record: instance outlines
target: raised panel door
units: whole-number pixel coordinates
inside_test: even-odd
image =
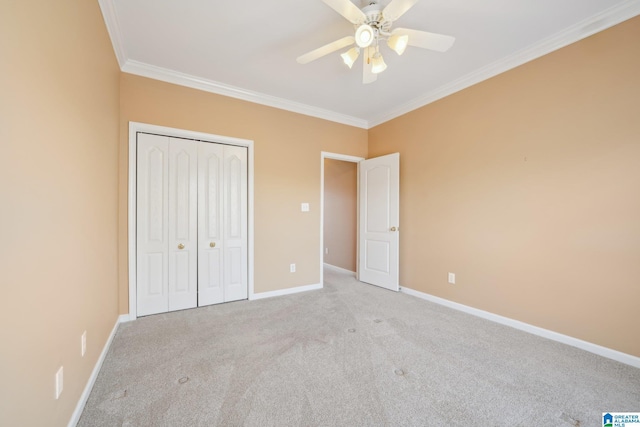
[[[399,291],[399,153],[392,154],[362,161],[359,168],[360,197],[359,246],[359,280],[395,291]]]
[[[137,157],[137,222],[136,237],[137,253],[136,288],[137,314],[141,316],[168,311],[168,184],[169,138],[155,135],[143,134],[138,134]]]
[[[223,198],[223,145],[198,141],[198,196],[199,200],[198,207],[198,305],[201,306],[220,303],[224,302],[223,275],[223,240],[222,236],[223,218],[222,202]]]
[[[183,139],[171,138],[169,142],[169,159],[168,172],[169,176],[168,255],[169,260],[168,269],[169,311],[197,307],[198,278],[197,273],[198,252],[197,241],[197,211],[198,197],[197,188],[198,156],[197,145],[192,141]]]
[[[247,147],[224,146],[223,196],[224,204],[223,234],[224,240],[224,270],[223,274],[224,292],[224,301],[232,301],[246,299],[248,295],[247,279],[248,255],[247,232]]]

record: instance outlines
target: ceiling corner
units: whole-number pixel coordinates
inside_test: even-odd
[[[121,69],[123,68],[127,61],[127,55],[124,46],[123,39],[118,21],[116,7],[113,0],[98,0],[99,5],[107,28],[118,63]]]
[[[476,70],[394,108],[383,114],[369,119],[370,128],[376,126],[424,106],[483,81],[564,47],[639,15],[640,15],[640,0],[630,0],[601,12],[571,26],[558,33]]]

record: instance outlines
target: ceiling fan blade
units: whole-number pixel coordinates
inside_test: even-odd
[[[321,57],[353,44],[356,42],[353,36],[348,36],[323,46],[300,56],[296,59],[298,63],[305,64],[315,60]]]
[[[323,0],[326,4],[352,23],[358,25],[364,23],[366,19],[366,15],[356,6],[349,0]]]
[[[398,19],[414,5],[419,0],[392,0],[385,8],[382,12],[383,17],[387,20],[392,21],[392,22]]]
[[[373,47],[369,47],[364,49],[363,56],[363,84],[367,84],[375,82],[377,79],[377,74],[372,73],[372,64],[370,60],[374,53],[375,53],[375,49]]]
[[[403,28],[398,28],[392,31],[392,34],[408,35],[408,45],[441,52],[447,51],[455,42],[455,37],[451,36]]]

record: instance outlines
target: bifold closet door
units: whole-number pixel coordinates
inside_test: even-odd
[[[137,141],[137,312],[140,316],[244,299],[248,297],[247,148],[139,133]]]
[[[137,173],[137,312],[140,316],[188,308],[197,307],[197,146],[190,141],[147,134],[138,134]]]
[[[137,228],[136,233],[137,255],[136,277],[137,287],[137,314],[141,316],[151,314],[168,311],[168,175],[169,139],[145,134],[137,134]]]
[[[246,299],[248,295],[247,276],[248,261],[247,242],[247,148],[209,143],[198,142],[199,159],[198,184],[199,199],[198,210],[198,239],[199,243],[198,266],[199,306]]]
[[[202,306],[224,302],[223,275],[223,248],[222,239],[223,217],[222,207],[223,197],[223,145],[199,142],[198,147],[199,158],[198,179],[198,194],[199,198],[198,211],[198,279],[199,283],[198,298],[198,305]]]
[[[198,158],[197,145],[189,140],[170,138],[169,145],[169,264],[168,272],[169,300],[169,311],[196,307],[198,295],[197,258],[197,231],[198,227],[197,218],[197,184]]]
[[[247,147],[224,146],[224,168],[223,172],[224,182],[224,202],[223,207],[224,211],[223,232],[224,258],[223,279],[225,296],[223,297],[225,302],[247,299],[248,295],[248,219],[247,208],[248,192]]]

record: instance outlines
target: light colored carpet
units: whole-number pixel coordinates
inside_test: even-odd
[[[602,411],[640,411],[640,370],[586,352],[405,295],[358,283],[353,277],[325,269],[325,289],[255,301],[244,301],[147,317],[120,326],[78,425],[83,426],[514,426],[601,426]]]

